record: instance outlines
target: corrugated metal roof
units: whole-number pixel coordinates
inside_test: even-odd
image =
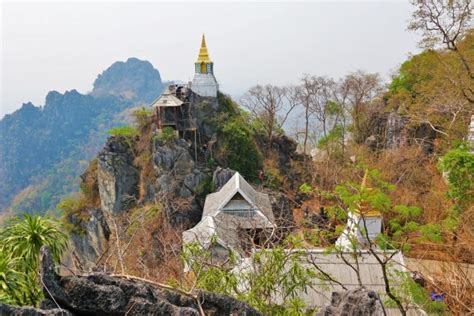
[[[164,91],[152,104],[153,107],[176,107],[181,106],[184,102],[171,93],[171,92],[168,86]]]

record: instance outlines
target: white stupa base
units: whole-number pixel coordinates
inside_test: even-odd
[[[217,97],[218,85],[216,80],[213,74],[205,74],[195,73],[191,86],[191,90],[195,93],[201,96],[206,97]]]

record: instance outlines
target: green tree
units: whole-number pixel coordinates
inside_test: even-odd
[[[254,140],[254,134],[252,130],[242,117],[236,117],[224,125],[221,132],[223,143],[222,149],[224,149],[219,156],[225,161],[226,166],[239,172],[248,179],[257,180],[258,172],[262,167],[263,158]]]
[[[461,145],[448,151],[440,160],[438,166],[440,170],[446,173],[449,184],[448,197],[452,199],[454,203],[454,215],[458,215],[469,207],[474,201],[474,154],[470,152],[470,147],[466,144],[461,144]]]
[[[38,215],[32,215],[24,214],[23,218],[17,217],[10,220],[5,227],[0,229],[0,300],[19,305],[35,305],[41,300],[41,288],[38,283],[37,276],[37,272],[39,264],[39,256],[40,248],[45,245],[50,247],[56,261],[59,262],[60,258],[67,246],[67,236],[62,231],[59,223],[51,219],[44,218]]]
[[[183,258],[186,265],[194,274],[196,278],[194,287],[231,296],[246,302],[266,315],[303,315],[307,312],[305,304],[297,295],[303,291],[312,284],[313,279],[318,275],[309,267],[304,265],[305,251],[296,249],[301,245],[302,240],[290,236],[283,244],[269,249],[262,249],[255,253],[242,270],[232,270],[212,263],[211,249],[204,249],[197,243],[188,244],[183,251]],[[229,262],[235,263],[236,255],[229,251]]]

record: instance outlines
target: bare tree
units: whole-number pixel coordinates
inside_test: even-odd
[[[282,128],[291,112],[297,104],[297,100],[294,88],[288,87],[282,87],[270,85],[261,86],[260,84],[249,89],[249,91],[243,96],[241,101],[243,106],[249,110],[252,116],[260,122],[268,140],[267,149],[272,148],[272,139],[274,134],[278,129]]]
[[[459,47],[458,43],[470,32],[472,27],[471,22],[473,9],[472,0],[413,0],[412,3],[416,8],[412,16],[412,19],[408,27],[411,30],[422,32],[422,38],[420,45],[426,48],[433,48],[439,43],[444,44],[448,50],[455,52],[459,58],[465,71],[470,79],[474,80],[474,73],[472,67],[467,59],[465,55]],[[474,92],[472,88],[472,81],[463,85],[462,89],[464,97],[471,103],[474,103]]]
[[[374,74],[366,73],[362,71],[357,71],[346,76],[340,83],[339,91],[342,93],[340,97],[344,103],[346,108],[351,114],[354,140],[357,142],[363,142],[365,139],[365,129],[367,121],[368,113],[372,111],[374,105],[373,101],[375,97],[381,93],[382,89],[381,81],[379,75],[375,73]]]

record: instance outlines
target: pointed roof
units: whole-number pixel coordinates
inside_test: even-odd
[[[222,210],[236,194],[240,194],[256,211],[260,213],[257,217],[249,221],[249,223],[244,223],[243,218],[241,221],[243,226],[248,226],[252,227],[252,225],[259,224],[259,226],[265,226],[270,227],[274,225],[274,217],[271,204],[268,195],[263,193],[257,192],[237,171],[228,182],[217,192],[208,195],[205,202],[203,216],[221,216]]]
[[[198,63],[203,63],[201,62],[207,63],[211,63],[211,61],[208,52],[205,39],[205,35],[203,34],[202,36],[202,40],[200,49],[197,61],[195,62]]]
[[[179,99],[171,93],[169,86],[168,86],[160,96],[152,103],[152,107],[176,107],[181,106],[184,102]]]

